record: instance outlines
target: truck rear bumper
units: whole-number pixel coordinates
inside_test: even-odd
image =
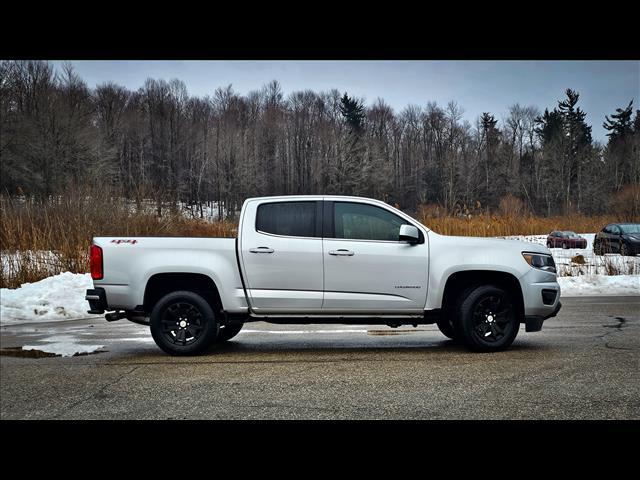
[[[106,292],[105,292],[104,288],[95,288],[86,290],[86,294],[85,299],[89,302],[90,310],[87,311],[87,313],[92,314],[100,314],[104,313],[107,308]]]

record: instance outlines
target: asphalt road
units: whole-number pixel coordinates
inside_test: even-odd
[[[542,332],[524,333],[524,325],[510,351],[488,354],[471,353],[447,340],[433,325],[395,329],[383,326],[273,325],[260,322],[247,324],[241,333],[217,352],[198,357],[176,358],[163,354],[153,343],[147,328],[123,320],[115,323],[91,320],[3,327],[0,331],[0,418],[5,419],[640,419],[640,297],[563,298],[563,308],[558,317],[547,321]],[[17,347],[40,344],[53,338],[76,338],[80,343],[106,345],[102,353],[72,357],[21,358],[15,356]]]

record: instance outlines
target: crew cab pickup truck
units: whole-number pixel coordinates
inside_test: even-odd
[[[523,322],[527,332],[540,331],[544,320],[557,314],[561,306],[554,262],[549,250],[541,245],[501,239],[443,236],[382,201],[358,197],[332,196],[282,196],[247,199],[241,210],[237,238],[94,237],[91,247],[90,261],[94,288],[86,292],[92,315],[106,313],[107,321],[125,319],[150,326],[151,335],[162,350],[173,355],[189,355],[204,352],[235,336],[246,322],[363,324],[404,325],[437,324],[442,334],[476,351],[497,351],[511,346]]]

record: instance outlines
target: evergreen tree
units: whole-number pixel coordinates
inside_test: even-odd
[[[617,108],[615,113],[606,117],[603,126],[608,132],[609,141],[606,148],[605,157],[613,182],[613,190],[619,190],[626,184],[635,183],[640,180],[640,161],[637,150],[638,134],[640,123],[638,111],[632,124],[631,118],[633,110],[633,100],[631,100],[626,108]]]
[[[341,99],[340,108],[340,112],[353,133],[361,133],[363,128],[363,122],[365,117],[364,106],[359,100],[348,97],[346,91]]]
[[[579,98],[579,93],[570,89],[566,90],[567,99],[563,101],[558,102],[558,109],[564,120],[565,132],[569,137],[571,153],[575,156],[579,149],[586,146],[591,145],[592,140],[591,131],[591,126],[586,124],[586,113],[579,107],[575,108]]]
[[[562,117],[565,137],[564,161],[565,167],[564,172],[566,176],[565,191],[565,211],[569,211],[574,204],[579,211],[581,199],[581,173],[590,153],[589,149],[592,143],[591,126],[586,124],[586,113],[580,107],[576,107],[579,97],[579,93],[571,89],[566,89],[566,99],[558,102],[558,111]]]
[[[547,145],[548,143],[562,135],[563,127],[562,115],[555,109],[550,112],[546,108],[543,114],[535,119],[536,126],[535,131],[541,141],[543,146]]]
[[[620,108],[616,109],[616,113],[611,115],[611,119],[607,116],[605,116],[605,121],[602,126],[610,132],[606,135],[613,141],[618,138],[626,135],[630,135],[633,131],[631,120],[631,117],[633,109],[633,100],[631,100],[626,108]],[[638,115],[636,115],[635,123],[638,123]],[[637,125],[635,127],[637,130]]]
[[[497,119],[488,112],[483,112],[480,119],[482,132],[482,137],[485,175],[485,182],[484,195],[481,195],[481,201],[486,204],[492,196],[490,178],[501,182],[505,180],[504,178],[496,178],[498,173],[496,169],[498,158],[497,152],[500,141],[500,132],[497,127]]]
[[[365,146],[362,135],[365,115],[364,106],[359,100],[349,97],[346,91],[340,101],[339,109],[344,121],[349,128],[349,132],[345,140],[343,152],[339,159],[337,169],[334,173],[334,179],[333,183],[338,193],[343,194],[359,195],[365,193],[367,186],[367,179],[370,173],[365,154]]]

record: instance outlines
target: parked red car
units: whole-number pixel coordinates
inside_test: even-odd
[[[585,249],[587,246],[587,240],[574,232],[570,231],[553,231],[547,236],[547,248],[562,248],[566,249],[571,248],[578,248]]]

